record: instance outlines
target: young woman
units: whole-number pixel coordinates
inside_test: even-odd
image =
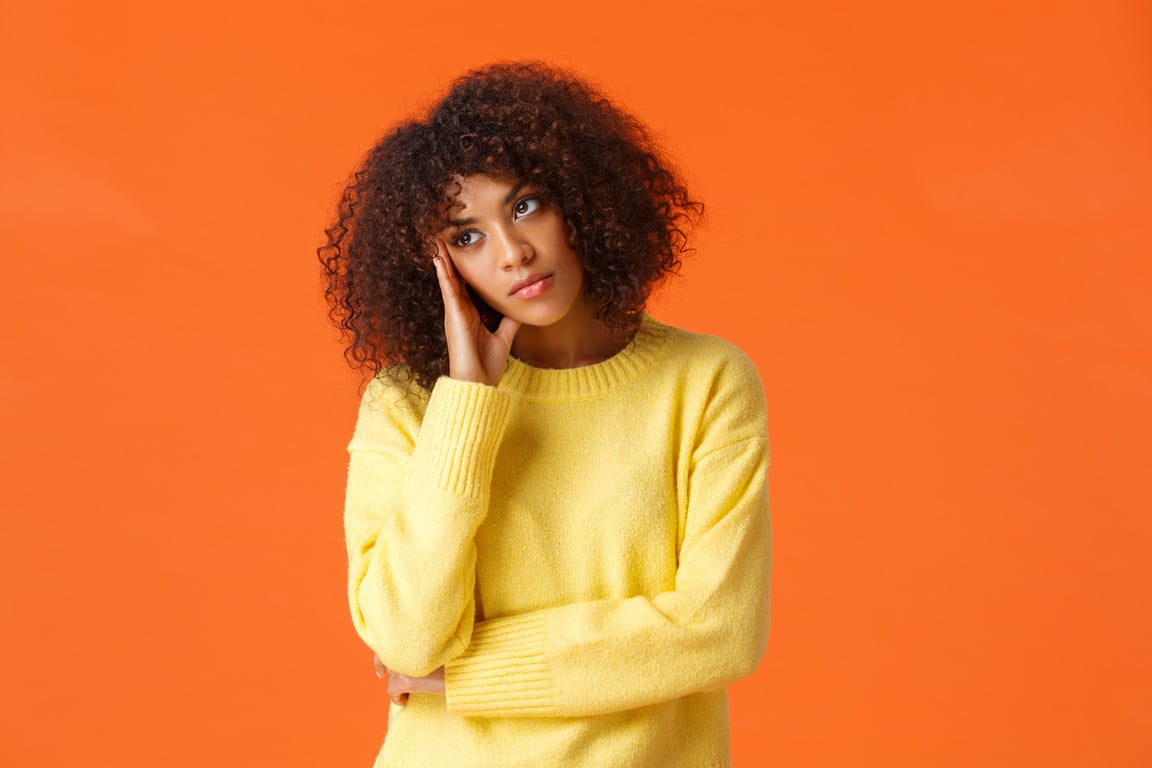
[[[641,125],[575,76],[540,64],[504,64],[467,73],[425,118],[400,124],[372,149],[346,189],[326,245],[320,249],[333,319],[346,335],[348,361],[371,375],[351,443],[345,520],[351,611],[356,629],[388,674],[392,708],[378,766],[637,766],[703,768],[730,764],[726,685],[754,671],[766,643],[770,554],[765,413],[761,383],[747,356],[725,341],[664,326],[642,311],[652,288],[677,268],[686,243],[683,231],[701,211]]]

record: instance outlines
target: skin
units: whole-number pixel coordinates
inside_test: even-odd
[[[628,340],[594,317],[594,307],[585,300],[582,260],[574,232],[559,209],[550,203],[541,190],[517,179],[501,176],[476,175],[458,178],[454,203],[445,210],[449,224],[434,237],[436,253],[433,259],[445,309],[444,324],[449,356],[449,377],[495,387],[503,374],[510,354],[534,367],[564,369],[599,363],[620,351]],[[445,695],[444,671],[442,667],[427,676],[414,678],[397,673],[388,674],[388,693],[393,702],[404,707],[411,692]],[[470,285],[489,305],[505,316],[494,333],[487,330],[466,289]],[[388,672],[377,656],[373,657],[378,677]]]
[[[475,175],[458,179],[459,189],[452,205],[445,213],[450,224],[438,233],[436,263],[441,291],[445,301],[445,326],[449,347],[450,377],[495,385],[499,379],[509,351],[521,361],[542,368],[571,368],[603,361],[620,350],[626,342],[594,317],[594,307],[584,300],[582,259],[573,231],[560,210],[548,202],[541,190],[512,178]],[[461,283],[468,284],[509,322],[488,335]],[[490,357],[495,370],[486,369],[483,378],[470,369],[473,348]],[[512,293],[519,282],[545,276],[541,285],[527,295]],[[501,356],[491,353],[492,335],[505,343],[506,351]]]

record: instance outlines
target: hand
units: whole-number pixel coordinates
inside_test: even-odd
[[[441,238],[435,238],[437,253],[433,258],[445,309],[444,324],[449,356],[449,374],[452,378],[495,386],[499,381],[505,369],[512,341],[520,326],[519,322],[505,316],[494,334],[488,331],[456,270],[446,245]]]
[[[441,667],[425,677],[411,677],[394,672],[388,674],[388,694],[392,702],[402,707],[406,705],[411,692],[431,693],[445,696],[446,691],[444,667]],[[377,676],[382,679],[387,670],[377,655],[373,654],[373,661]]]

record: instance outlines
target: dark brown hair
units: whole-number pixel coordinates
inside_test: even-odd
[[[678,268],[687,244],[685,229],[703,213],[644,126],[577,76],[541,63],[501,63],[470,72],[456,80],[446,97],[423,119],[406,121],[394,127],[371,149],[344,189],[334,224],[326,230],[327,242],[317,250],[323,269],[330,318],[343,334],[349,364],[371,376],[384,369],[428,390],[448,368],[441,297],[433,266],[431,236],[442,228],[454,178],[480,173],[527,180],[542,189],[575,231],[585,270],[584,295],[600,319],[613,328],[634,328],[654,286]],[[480,311],[489,325],[499,321],[499,315],[484,305]]]

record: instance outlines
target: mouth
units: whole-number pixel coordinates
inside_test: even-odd
[[[511,297],[515,297],[523,299],[531,298],[538,295],[551,285],[553,278],[553,273],[534,273],[518,280],[512,285],[508,295]]]

